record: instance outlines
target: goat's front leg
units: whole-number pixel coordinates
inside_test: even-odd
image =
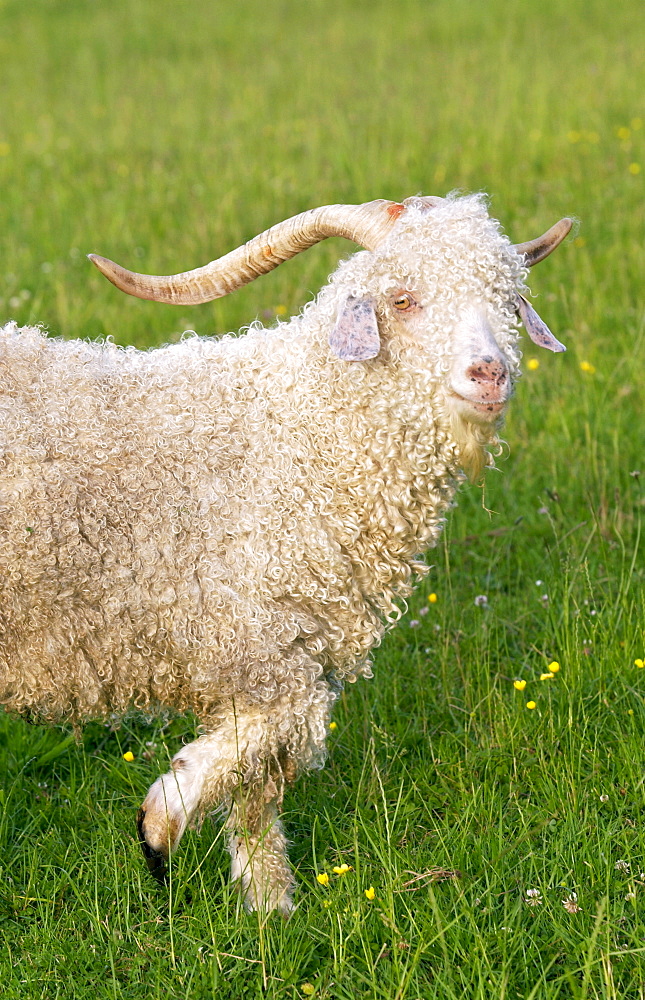
[[[170,772],[159,777],[151,787],[138,813],[137,820],[140,842],[150,870],[160,880],[165,879],[165,862],[172,851],[176,849],[185,830],[195,815],[217,807],[230,799],[243,774],[256,765],[263,752],[267,734],[266,715],[258,710],[239,714],[233,713],[221,719],[216,729],[182,748],[173,758]]]
[[[286,852],[286,842],[279,817],[285,782],[295,779],[296,767],[283,751],[269,757],[259,742],[248,740],[248,719],[236,720],[236,729],[226,737],[226,726],[186,746],[173,758],[171,771],[157,779],[150,789],[137,817],[140,842],[150,870],[157,879],[165,880],[167,856],[176,848],[186,828],[195,814],[224,803],[228,805],[227,828],[232,831],[229,845],[232,880],[239,881],[246,909],[281,910],[286,916],[290,911],[293,880]]]
[[[269,911],[277,909],[287,916],[293,908],[292,895],[295,883],[286,850],[287,843],[279,816],[282,803],[285,781],[293,780],[296,772],[287,759],[273,761],[262,779],[239,784],[232,797],[231,806],[226,825],[231,832],[229,847],[231,858],[231,878],[239,883],[245,908],[249,910]]]
[[[151,873],[160,881],[164,881],[167,873],[166,862],[171,852],[176,849],[185,830],[203,803],[205,782],[210,778],[210,784],[221,784],[221,799],[229,794],[236,781],[235,770],[237,763],[235,749],[227,745],[222,733],[218,730],[185,746],[173,758],[170,771],[160,777],[154,782],[137,814],[137,828],[142,849]]]
[[[294,779],[297,771],[311,763],[323,749],[327,722],[334,697],[323,677],[312,672],[306,678],[314,683],[307,689],[303,683],[299,694],[269,705],[231,713],[219,721],[216,729],[183,748],[173,759],[171,770],[154,781],[138,814],[138,829],[142,847],[151,872],[162,881],[165,877],[166,861],[194,816],[227,804],[230,810],[226,825],[231,831],[232,878],[239,880],[247,909],[279,909],[286,914],[290,911],[293,880],[286,856],[286,843],[278,815],[285,783]]]

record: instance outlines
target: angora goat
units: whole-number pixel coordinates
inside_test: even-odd
[[[95,343],[49,339],[39,330],[10,324],[0,331],[0,697],[8,709],[44,720],[73,720],[159,707],[196,712],[204,735],[176,753],[171,771],[154,782],[138,815],[139,833],[149,866],[159,876],[191,819],[225,804],[233,871],[249,908],[290,910],[293,885],[279,814],[284,788],[301,770],[322,760],[330,711],[343,682],[370,675],[370,652],[399,615],[398,604],[425,569],[416,556],[435,543],[463,471],[476,475],[486,463],[519,366],[518,315],[535,341],[552,350],[563,350],[520,293],[527,268],[547,255],[570,231],[565,219],[538,240],[513,247],[478,195],[321,207],[284,222],[207,267],[172,277],[137,276],[98,256],[91,259],[115,284],[137,296],[178,303],[203,301],[224,295],[328,236],[344,236],[367,248],[341,263],[319,295],[298,316],[267,330],[255,324],[242,336],[190,339],[148,352]]]

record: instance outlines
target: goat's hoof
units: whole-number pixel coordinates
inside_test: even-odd
[[[143,854],[145,858],[148,869],[157,881],[165,883],[167,879],[166,857],[162,852],[151,847],[147,841],[145,835],[143,825],[146,814],[144,809],[140,808],[137,813],[137,828],[139,840]]]

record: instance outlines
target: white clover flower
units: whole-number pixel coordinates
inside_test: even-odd
[[[571,914],[579,912],[581,908],[577,901],[577,894],[573,890],[566,898],[561,901],[565,909]]]

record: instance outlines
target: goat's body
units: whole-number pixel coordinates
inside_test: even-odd
[[[338,681],[366,670],[367,655],[384,630],[379,612],[393,611],[392,597],[406,588],[414,554],[429,543],[452,493],[453,481],[423,482],[416,467],[439,460],[433,422],[405,425],[414,401],[397,417],[389,405],[379,417],[373,401],[385,398],[382,372],[373,374],[379,387],[354,377],[341,393],[337,380],[330,394],[330,373],[306,363],[306,347],[285,324],[276,330],[216,341],[190,338],[174,346],[146,353],[102,345],[46,339],[39,331],[7,328],[0,337],[4,455],[0,462],[0,616],[4,639],[0,652],[0,696],[8,707],[49,717],[85,717],[158,704],[193,710],[204,720],[235,694],[239,703],[266,704],[290,692],[294,679],[284,660],[290,646],[302,648]],[[294,372],[293,353],[302,352],[302,379]],[[391,532],[398,533],[399,545],[387,544]],[[363,392],[366,406],[355,405]]]

